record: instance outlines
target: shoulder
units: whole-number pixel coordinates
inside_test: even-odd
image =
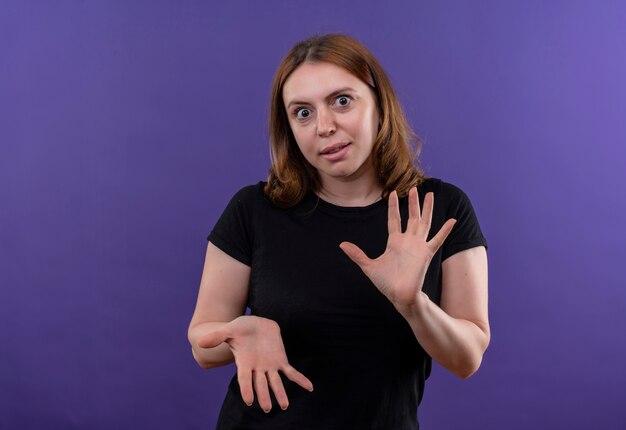
[[[261,205],[270,203],[269,199],[264,193],[265,182],[259,181],[258,183],[244,186],[235,192],[232,196],[227,206],[227,211],[230,209],[244,210],[246,212],[252,211]]]
[[[285,209],[280,208],[274,204],[265,192],[266,181],[259,181],[258,183],[242,187],[231,198],[224,213],[237,214],[239,218],[246,218],[251,226],[259,223],[261,219],[265,220],[288,213],[296,209],[295,208]]]
[[[299,214],[301,215],[309,213],[318,205],[319,199],[312,193],[307,193],[303,199],[293,206],[285,208],[276,205],[265,192],[267,182],[260,181],[255,184],[244,186],[235,193],[229,204],[230,207],[235,206],[243,207],[248,211],[258,212],[259,215],[268,216],[282,216],[290,214]]]
[[[265,182],[259,181],[258,183],[245,186],[241,188],[233,195],[232,200],[243,201],[252,201],[261,197],[265,195],[264,192]]]
[[[419,190],[422,195],[433,191],[435,204],[433,214],[433,225],[441,225],[447,220],[454,217],[457,221],[452,231],[445,241],[442,247],[442,261],[458,252],[477,246],[487,246],[487,242],[482,232],[472,204],[468,196],[460,187],[436,178],[426,178],[420,186]]]
[[[260,199],[264,196],[263,190],[264,184],[260,181],[259,183],[242,187],[232,195],[221,216],[217,223],[216,228],[220,229],[225,226],[229,226],[234,222],[236,226],[244,225],[251,226],[254,215],[259,204]]]
[[[469,199],[466,193],[458,186],[437,178],[429,178],[431,177],[425,179],[420,185],[418,189],[424,195],[429,192],[433,192],[435,197],[435,201],[439,201],[440,204],[444,204],[445,206],[454,205],[461,203],[469,203]]]
[[[249,266],[255,237],[255,232],[260,212],[259,208],[264,195],[263,189],[264,183],[259,183],[242,187],[233,195],[215,225],[207,239],[227,254],[245,264]]]

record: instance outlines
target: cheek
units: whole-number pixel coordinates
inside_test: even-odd
[[[303,147],[303,138],[300,133],[292,131],[292,133],[295,139],[297,145],[302,151]]]
[[[373,140],[376,138],[378,131],[378,115],[374,110],[373,112],[369,112],[361,118],[360,124],[360,130],[363,135],[368,137]]]
[[[310,162],[310,156],[312,149],[313,145],[309,144],[311,139],[307,139],[302,132],[302,130],[294,132],[292,131],[293,135],[295,139],[297,147],[306,160]]]
[[[301,136],[301,130],[295,125],[294,125],[292,121],[289,121],[290,130],[298,145],[299,146],[302,139]]]
[[[305,152],[307,148],[311,146],[313,140],[311,136],[311,132],[309,127],[292,127],[292,133],[298,145],[302,152]]]

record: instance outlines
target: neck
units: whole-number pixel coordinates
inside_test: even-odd
[[[348,207],[362,207],[370,205],[381,199],[382,197],[383,188],[374,177],[369,180],[362,180],[357,182],[349,181],[322,181],[322,185],[316,193],[322,199],[334,205]]]

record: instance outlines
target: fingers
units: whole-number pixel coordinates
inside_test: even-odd
[[[308,378],[291,366],[287,365],[282,371],[288,379],[297,384],[306,390],[312,392],[313,390],[313,384]]]
[[[256,392],[258,402],[260,406],[266,413],[270,411],[272,406],[266,376],[264,372],[254,371],[247,369],[238,370],[238,380],[243,401],[249,406],[251,406],[254,400],[254,393]],[[282,407],[287,400],[286,394],[281,382],[282,396],[279,401]],[[280,379],[276,373],[276,375],[280,382]]]
[[[365,267],[370,263],[371,259],[357,246],[349,242],[342,242],[339,246],[348,256],[352,261],[358,265],[361,269],[365,271]]]
[[[269,389],[271,389],[281,409],[286,410],[290,404],[280,376],[277,371],[264,372],[242,369],[238,371],[238,381],[242,398],[247,405],[251,406],[254,400],[254,395],[255,391],[259,405],[266,413],[270,412],[272,405]],[[288,364],[282,371],[288,379],[310,392],[313,392],[313,385],[311,381]]]
[[[396,191],[394,191],[389,194],[388,201],[388,232],[391,236],[392,233],[401,233],[401,219],[399,209],[398,196]]]
[[[218,329],[211,332],[201,337],[198,341],[198,346],[201,348],[212,348],[218,346],[229,338],[227,331],[222,329]]]
[[[425,239],[427,238],[431,225],[434,202],[434,195],[431,191],[425,195],[424,200],[423,207],[420,219],[417,230],[417,234],[421,236]]]
[[[426,240],[431,226],[434,203],[434,194],[431,192],[426,193],[423,204],[423,207],[420,211],[420,207],[417,188],[411,188],[408,195],[409,201],[409,218],[407,224],[407,233],[414,234],[424,238]]]
[[[409,219],[407,223],[407,232],[414,234],[416,234],[420,219],[421,218],[419,201],[418,197],[417,188],[414,187],[409,190],[408,198],[409,214]]]
[[[267,413],[271,410],[272,405],[268,387],[268,384],[265,372],[257,371],[253,371],[253,378],[254,389],[256,393],[258,402],[261,408]]]
[[[288,398],[286,393],[281,379],[278,373],[274,371],[267,374],[269,385],[281,409],[286,410],[289,405]]]
[[[418,236],[422,236],[425,241],[428,236],[431,227],[434,205],[434,193],[429,192],[424,196],[423,208],[419,217],[419,222],[415,223],[415,217],[411,210],[419,212],[419,202],[417,198],[417,191],[416,188],[409,190],[409,224],[407,229],[415,228],[415,232]],[[456,222],[456,219],[448,219],[434,237],[428,242],[434,254],[442,245],[445,240],[452,230]],[[417,227],[412,227],[412,222]]]
[[[437,251],[441,246],[452,230],[456,222],[456,219],[448,219],[437,233],[428,243],[431,248],[433,253],[437,252]]]
[[[249,406],[251,406],[254,400],[254,394],[252,386],[252,371],[249,369],[238,369],[237,375],[241,393],[243,401]]]

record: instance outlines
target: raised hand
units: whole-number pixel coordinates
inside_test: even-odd
[[[285,390],[278,372],[282,372],[288,379],[309,391],[314,390],[311,381],[289,364],[286,355],[278,324],[272,320],[255,316],[244,315],[237,318],[222,327],[207,334],[198,340],[198,346],[202,348],[210,348],[215,347],[225,342],[229,345],[234,356],[237,369],[238,380],[243,400],[249,406],[253,404],[255,392],[259,404],[265,412],[270,412],[272,405],[269,389],[271,389],[278,403],[283,410],[287,408],[289,404]]]
[[[451,231],[456,221],[452,219],[447,220],[431,241],[427,241],[431,225],[434,200],[434,193],[427,193],[424,200],[424,209],[420,212],[417,188],[412,188],[409,193],[409,216],[406,231],[402,232],[397,192],[393,192],[389,195],[388,206],[388,231],[389,235],[386,250],[382,255],[375,259],[370,259],[357,245],[347,242],[340,243],[341,249],[358,265],[374,284],[399,310],[409,307],[415,303],[418,294],[421,290],[428,267],[433,257]]]

